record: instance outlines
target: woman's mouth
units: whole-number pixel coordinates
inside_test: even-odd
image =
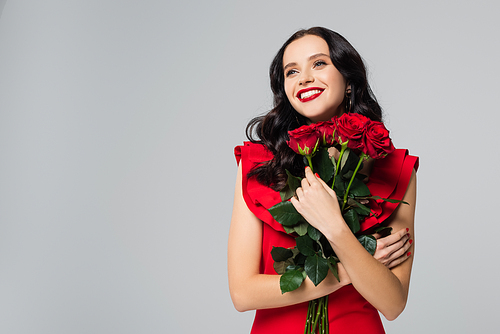
[[[301,102],[305,102],[310,101],[320,96],[324,89],[315,87],[310,87],[312,88],[303,89],[298,92],[296,96]]]

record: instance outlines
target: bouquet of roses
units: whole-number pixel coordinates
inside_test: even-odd
[[[367,176],[357,173],[368,158],[379,159],[392,152],[394,148],[388,131],[382,123],[358,114],[344,114],[339,117],[335,117],[330,121],[306,125],[289,132],[288,146],[304,157],[304,163],[334,190],[337,196],[344,220],[355,235],[360,229],[360,222],[372,213],[369,207],[365,205],[368,200],[382,198],[372,195],[363,180]],[[285,188],[280,191],[282,201],[269,209],[273,218],[281,224],[287,233],[296,233],[296,246],[291,249],[275,246],[271,252],[276,272],[281,275],[280,286],[282,293],[293,291],[301,285],[307,276],[316,286],[327,276],[329,269],[339,280],[337,266],[339,260],[326,238],[300,215],[289,200],[301,184],[301,178],[294,176],[287,170],[288,179]],[[314,333],[318,324],[321,332],[328,329],[327,306],[327,296],[310,302],[305,333]],[[371,235],[359,235],[358,240],[370,254],[374,254],[376,247],[376,239]],[[341,150],[338,159],[331,157],[328,150],[331,146]],[[401,202],[396,200],[383,199],[392,202]]]

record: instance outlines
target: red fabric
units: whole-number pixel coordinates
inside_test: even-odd
[[[281,201],[279,193],[261,184],[254,178],[247,179],[248,172],[257,165],[273,158],[272,153],[263,145],[249,142],[245,142],[243,146],[236,146],[235,151],[236,161],[242,164],[243,179],[242,184],[243,196],[248,207],[257,217],[263,221],[263,235],[261,269],[261,274],[276,274],[273,267],[273,261],[270,254],[273,246],[289,248],[295,246],[295,238],[285,232],[281,224],[274,220],[267,209]],[[329,312],[330,328],[332,332],[344,334],[365,332],[373,334],[385,333],[377,310],[358,293],[353,286],[350,285],[342,288],[330,295],[329,300]],[[405,193],[412,174],[412,170],[418,168],[418,158],[409,155],[407,150],[398,149],[383,159],[375,161],[372,173],[367,185],[372,195],[401,200]],[[283,334],[303,333],[307,311],[308,302],[275,309],[257,310],[251,334]],[[368,234],[372,228],[381,224],[388,218],[398,205],[378,200],[371,203],[372,210],[376,213],[376,217],[370,217],[361,223],[361,230]]]

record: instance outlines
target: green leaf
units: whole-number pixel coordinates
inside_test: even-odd
[[[362,181],[363,181],[368,178],[368,176],[361,173],[360,174],[360,170],[362,170],[362,168],[363,164],[362,164],[359,170],[358,169],[358,173],[354,176],[358,179]]]
[[[332,156],[330,160],[331,160],[333,167],[333,168],[334,174],[337,168],[337,161],[336,161],[334,156]]]
[[[280,192],[281,201],[286,201],[292,197],[293,197],[295,193],[290,188],[287,184]]]
[[[328,265],[330,270],[333,274],[336,279],[340,282],[340,280],[338,272],[338,262],[335,257],[331,256],[328,259]]]
[[[287,183],[285,187],[280,191],[280,196],[282,201],[285,201],[289,199],[295,195],[295,192],[298,187],[300,187],[301,183],[301,178],[297,177],[293,175],[287,170],[285,168],[285,171],[287,175]]]
[[[350,149],[346,149],[343,154],[340,163],[340,170],[341,172],[344,168],[345,164],[346,164],[351,151]]]
[[[392,230],[392,227],[385,226],[381,226],[375,229],[375,233],[377,233],[381,235],[383,237],[385,237],[391,234]]]
[[[327,259],[317,255],[312,256],[308,256],[305,262],[304,268],[307,275],[311,280],[316,287],[327,275],[329,268]]]
[[[277,274],[282,275],[286,272],[286,268],[292,265],[294,265],[294,262],[291,258],[285,261],[275,262],[273,263],[273,267]]]
[[[308,231],[308,226],[311,226],[306,222],[305,221],[300,223],[294,227],[295,233],[296,231],[298,235],[299,233],[299,236],[304,236]]]
[[[335,254],[335,253],[329,241],[323,235],[322,234],[320,238],[317,242],[322,245],[321,246],[321,247],[323,254],[324,257],[328,257]]]
[[[353,233],[357,233],[358,232],[360,228],[359,217],[355,210],[351,209],[350,208],[343,216],[345,221],[350,228]]]
[[[297,177],[293,175],[287,170],[285,168],[285,171],[288,177],[287,180],[287,184],[290,188],[291,190],[295,192],[297,188],[301,186],[301,182],[302,178]]]
[[[290,270],[281,275],[280,280],[280,287],[282,294],[288,292],[295,290],[300,287],[305,278],[303,274],[301,269],[297,269],[293,270]]]
[[[368,252],[372,255],[374,254],[376,250],[377,240],[371,235],[362,235],[358,237],[358,240]]]
[[[343,197],[347,187],[345,180],[344,181],[342,177],[338,177],[338,175],[335,179],[334,191],[336,192],[337,196],[342,197]]]
[[[354,178],[350,188],[349,191],[349,196],[360,197],[370,196],[370,192],[369,189],[364,182],[356,178]]]
[[[350,180],[353,174],[354,174],[354,170],[348,170],[347,172],[342,175],[345,180]]]
[[[362,204],[356,200],[351,198],[348,198],[348,202],[347,203],[349,206],[353,207],[356,212],[360,215],[364,215],[365,216],[370,214],[371,213],[371,209],[368,207]]]
[[[299,252],[294,258],[294,261],[297,266],[303,267],[307,256],[306,256]]]
[[[292,257],[293,255],[293,253],[291,249],[280,247],[273,247],[271,251],[271,255],[274,261],[277,262],[284,261]]]
[[[307,233],[308,235],[311,239],[316,241],[320,239],[321,235],[322,235],[321,232],[312,226],[308,224]]]
[[[289,226],[291,227],[283,225],[283,227],[286,233],[290,234],[295,232],[295,227],[293,226]]]
[[[383,198],[379,196],[369,196],[371,197],[366,197],[376,200],[382,200],[391,203],[401,203],[409,205],[410,204],[406,202],[401,200],[391,199]]]
[[[314,248],[314,244],[312,239],[307,235],[303,235],[305,236],[300,236],[296,238],[296,242],[298,250],[303,254],[307,256],[310,256],[315,254],[316,252]]]
[[[334,168],[331,161],[329,157],[328,148],[323,148],[318,150],[316,154],[312,159],[315,173],[318,173],[323,181],[328,182],[332,177],[334,172]]]
[[[304,268],[300,268],[302,267],[294,264],[291,265],[289,265],[286,269],[286,271],[298,270],[302,270]]]
[[[359,160],[359,156],[357,155],[349,149],[346,149],[342,158],[341,168],[341,172],[343,173],[347,173],[351,170],[355,169],[357,165]]]
[[[302,216],[296,210],[291,202],[287,201],[285,202],[281,202],[275,205],[268,210],[276,221],[285,226],[292,226],[303,220]]]

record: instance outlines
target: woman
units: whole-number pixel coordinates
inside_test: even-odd
[[[384,194],[408,203],[409,205],[386,205],[378,218],[380,223],[393,228],[394,234],[378,240],[376,253],[372,257],[361,245],[343,220],[335,193],[307,167],[304,172],[302,159],[287,146],[288,131],[309,123],[329,120],[346,112],[361,114],[377,121],[381,121],[381,110],[367,83],[365,67],[359,54],[341,35],[324,28],[317,27],[299,31],[290,37],[277,54],[270,67],[271,86],[274,94],[274,108],[266,115],[252,120],[247,128],[247,135],[252,141],[234,149],[239,163],[228,247],[228,270],[230,293],[237,311],[257,310],[252,333],[303,333],[309,301],[329,294],[329,326],[335,333],[384,333],[377,309],[389,320],[395,319],[404,309],[407,298],[412,264],[414,216],[416,193],[415,171],[419,161],[414,157],[408,156],[404,150],[397,150],[386,158],[374,163],[366,163],[363,174],[369,175],[368,185],[373,195]],[[277,191],[286,184],[286,169],[305,178],[291,201],[299,213],[312,225],[325,235],[340,260],[339,268],[340,282],[330,273],[317,287],[307,278],[298,290],[281,294],[278,276],[274,271],[270,251],[273,246],[291,247],[295,245],[294,237],[286,234],[281,226],[269,216],[267,209],[281,200]],[[253,130],[259,137],[259,141],[251,139]],[[331,155],[339,154],[332,149]]]

